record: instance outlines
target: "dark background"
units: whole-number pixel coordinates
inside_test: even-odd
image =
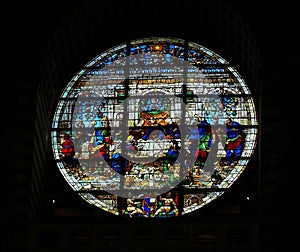
[[[299,25],[296,1],[268,1],[225,1],[240,14],[243,20],[249,27],[255,39],[260,52],[261,66],[259,72],[262,85],[261,107],[262,143],[261,153],[262,163],[262,169],[266,176],[272,177],[269,196],[270,204],[270,230],[274,235],[277,244],[287,248],[293,246],[300,237],[297,224],[298,220],[299,193],[295,189],[299,181],[297,174],[299,168],[293,143],[297,142],[298,128],[297,124],[298,111],[297,98],[299,82],[298,76],[299,54]],[[22,116],[19,112],[23,106],[27,106],[34,111],[34,105],[35,89],[41,80],[41,74],[38,70],[48,43],[57,29],[66,21],[73,11],[86,1],[56,0],[52,1],[10,1],[1,5],[1,32],[2,48],[1,52],[2,66],[2,83],[1,104],[3,137],[1,152],[1,164],[11,163],[11,159],[18,159],[13,153],[17,145],[26,145],[27,141],[19,142],[18,139],[27,120],[23,120]],[[114,39],[114,34],[120,33],[126,38],[135,33],[140,37],[151,33],[149,27],[143,32],[138,22],[133,24],[130,30],[123,25],[124,19],[119,8],[133,9],[142,14],[145,9],[161,7],[159,2],[120,1],[120,5],[115,6],[117,11],[107,15],[110,23],[116,22],[115,29],[108,31],[110,37]],[[13,197],[13,192],[14,183],[8,179],[3,182],[2,197]],[[169,1],[180,17],[180,11],[187,1]],[[102,45],[104,49],[114,46],[120,41],[104,41]],[[160,34],[176,28],[165,27],[156,28]],[[201,10],[190,10],[193,15],[201,15]],[[2,205],[2,216],[8,215],[6,208]],[[3,198],[3,204],[9,204],[9,200]],[[5,171],[9,175],[13,174],[13,170]],[[70,77],[75,73],[67,73]],[[262,180],[261,188],[265,186]],[[186,32],[194,32],[187,29]],[[162,10],[162,14],[167,10]],[[82,58],[82,62],[87,62]],[[1,168],[5,170],[5,166]]]

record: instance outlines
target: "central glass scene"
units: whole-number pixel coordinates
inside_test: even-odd
[[[107,212],[126,217],[169,217],[183,215],[201,208],[220,196],[236,181],[245,169],[256,147],[258,131],[258,124],[254,102],[248,86],[235,68],[217,54],[198,44],[185,40],[174,38],[151,37],[128,42],[102,52],[85,65],[70,81],[61,95],[57,104],[52,123],[51,136],[53,153],[59,171],[67,182],[85,201]]]

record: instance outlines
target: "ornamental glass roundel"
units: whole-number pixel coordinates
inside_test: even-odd
[[[169,217],[183,215],[201,208],[223,194],[239,177],[245,169],[256,147],[258,131],[258,124],[254,101],[249,89],[244,80],[234,67],[217,54],[199,44],[175,38],[151,37],[124,43],[103,52],[86,64],[69,82],[60,97],[53,118],[51,133],[52,149],[59,171],[71,188],[75,191],[87,202],[105,211],[126,217]]]

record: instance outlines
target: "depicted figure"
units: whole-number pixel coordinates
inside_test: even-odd
[[[143,209],[146,216],[149,217],[151,215],[153,211],[153,207],[151,202],[152,198],[150,197],[145,197],[143,200]]]
[[[225,176],[217,169],[216,168],[211,176],[212,184],[213,187],[216,187],[224,180]]]
[[[172,167],[173,166],[177,159],[179,155],[179,149],[178,145],[176,141],[174,141],[172,145],[169,148],[166,154],[166,157],[168,161],[168,165],[169,163]]]
[[[116,172],[122,175],[125,175],[127,166],[128,164],[128,159],[127,161],[124,157],[120,156],[122,155],[118,152],[112,154],[111,165],[112,169]]]
[[[89,149],[89,145],[90,145],[89,141],[87,141],[83,143],[81,147],[81,152],[80,159],[89,159],[89,154],[90,156]]]
[[[195,164],[197,167],[198,165],[200,169],[204,167],[206,161],[209,153],[211,144],[213,139],[212,136],[213,135],[212,132],[211,126],[207,121],[206,119],[203,119],[198,126],[199,134],[199,142],[198,149],[195,154],[196,160]]]
[[[129,214],[129,217],[132,218],[133,216],[140,215],[144,215],[144,210],[143,212],[142,206],[143,206],[141,201],[137,200],[132,200],[134,199],[127,198],[127,205],[125,213]]]
[[[193,172],[191,171],[189,171],[186,177],[186,181],[187,185],[191,186],[194,185],[195,181],[194,179]]]
[[[75,152],[74,143],[72,138],[71,135],[71,131],[70,133],[69,131],[64,134],[64,139],[61,145],[62,149],[61,151],[63,156],[62,157],[63,160],[66,161],[70,160],[73,156],[74,158]]]
[[[110,131],[106,129],[102,130],[96,127],[89,143],[89,163],[92,169],[96,171],[98,169],[98,165],[101,160],[105,160],[108,161],[109,159],[109,149],[113,142],[111,138]]]
[[[154,215],[155,218],[155,216],[162,217],[177,216],[178,214],[178,209],[176,204],[172,197],[170,192],[168,192],[166,196],[166,197],[159,196],[158,200],[157,201],[156,211]]]
[[[229,118],[226,123],[226,134],[227,132],[226,139],[225,149],[226,153],[226,161],[227,165],[231,165],[233,161],[234,162],[237,162],[240,157],[241,157],[244,146],[245,140],[245,133],[243,132],[242,125],[235,121],[234,121],[230,118]]]
[[[216,134],[215,132],[216,137],[217,149],[217,157],[226,157],[225,144],[227,136],[226,135],[225,130],[221,129],[223,128],[220,128],[216,129]]]

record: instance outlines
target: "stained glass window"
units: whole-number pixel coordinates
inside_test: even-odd
[[[60,97],[53,118],[51,133],[52,147],[58,170],[73,190],[89,203],[105,211],[126,217],[167,217],[183,215],[199,209],[223,194],[242,174],[255,150],[258,134],[258,124],[255,106],[250,90],[242,77],[232,65],[217,54],[199,44],[175,38],[150,37],[125,43],[102,52],[85,65],[69,82]]]

